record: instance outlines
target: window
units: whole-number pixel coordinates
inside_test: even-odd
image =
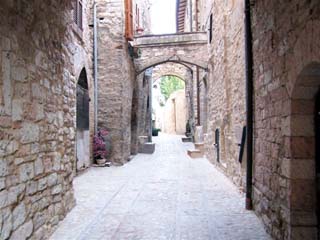
[[[74,16],[74,21],[78,27],[82,30],[83,28],[83,9],[82,0],[77,0],[75,1]]]
[[[124,0],[125,2],[125,38],[130,41],[134,40],[133,39],[133,21],[132,4],[132,0]]]
[[[209,36],[209,43],[213,42],[212,41],[212,39],[213,35],[212,37],[213,29],[213,16],[214,15],[210,14],[210,19],[208,32]]]
[[[140,26],[140,8],[139,10],[137,3],[136,6],[136,30],[138,30]]]

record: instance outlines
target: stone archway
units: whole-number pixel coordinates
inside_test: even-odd
[[[77,86],[77,104],[76,115],[77,119],[76,124],[76,128],[77,132],[76,137],[76,147],[77,165],[76,167],[77,171],[87,168],[90,164],[90,143],[89,120],[89,93],[87,76],[85,68],[83,68],[78,79]]]
[[[176,134],[183,135],[186,131],[186,125],[189,115],[187,110],[188,108],[187,103],[186,84],[186,80],[176,75],[168,75],[166,74],[159,77],[156,73],[155,78],[153,82],[153,91],[152,96],[154,96],[153,107],[153,120],[155,128],[160,128],[163,133],[172,134]],[[172,84],[172,80],[179,84],[181,88],[183,84],[183,88],[172,92],[168,98],[166,99],[162,93],[161,88],[162,83],[163,79],[168,85]]]
[[[193,32],[189,33],[185,33],[157,35],[151,35],[143,36],[135,38],[133,45],[134,47],[139,49],[140,54],[138,58],[134,59],[135,70],[138,75],[143,72],[147,69],[155,66],[161,64],[168,62],[174,63],[178,63],[191,66],[198,66],[200,69],[207,70],[207,34],[204,32]]]
[[[159,79],[163,76],[175,76],[185,81],[186,75],[190,74],[191,71],[192,73],[192,68],[188,66],[176,63],[172,63],[166,62],[168,63],[163,63],[158,65],[153,68],[152,77],[153,81],[157,81]]]
[[[289,182],[289,198],[290,220],[290,234],[293,239],[318,239],[317,235],[318,230],[319,214],[317,221],[317,217],[319,202],[319,198],[317,201],[317,186],[319,190],[319,181],[317,181],[316,173],[320,171],[315,170],[320,168],[320,163],[315,159],[320,157],[316,155],[316,149],[320,149],[319,142],[316,138],[315,114],[318,114],[319,106],[316,109],[316,96],[319,91],[320,81],[320,64],[315,62],[306,66],[299,75],[294,87],[291,98],[290,131],[289,137],[286,140],[286,156],[288,156],[290,177]]]

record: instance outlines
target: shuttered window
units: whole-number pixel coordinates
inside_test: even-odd
[[[134,40],[133,39],[133,19],[132,4],[132,0],[124,0],[125,2],[125,38],[130,41]]]
[[[140,10],[137,4],[136,5],[136,17],[135,15],[136,21],[136,31],[138,32],[140,28]]]
[[[213,42],[212,41],[213,35],[213,16],[214,15],[210,14],[209,27],[208,31],[209,37],[209,43]]]
[[[75,2],[74,13],[73,15],[74,21],[78,27],[82,30],[83,28],[83,9],[82,0],[76,0]]]

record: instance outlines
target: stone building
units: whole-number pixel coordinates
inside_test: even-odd
[[[76,152],[83,150],[82,145],[89,151],[89,137],[93,128],[92,102],[88,102],[89,97],[93,99],[92,65],[91,56],[90,31],[88,25],[88,20],[85,16],[80,22],[80,11],[85,15],[90,11],[90,1],[77,1],[73,3],[66,1],[24,1],[2,1],[0,8],[1,25],[0,30],[1,41],[0,104],[0,239],[18,239],[22,236],[26,238],[41,239],[49,235],[55,225],[62,219],[75,203],[73,195],[72,181],[77,169],[90,165],[89,154],[81,154],[81,160]],[[79,126],[76,121],[77,89],[83,90],[83,100],[86,106],[86,112],[78,113],[86,119],[86,124]]]
[[[97,7],[98,29],[98,104],[98,127],[108,131],[112,139],[112,150],[110,160],[115,163],[122,164],[126,162],[129,158],[131,153],[131,138],[132,104],[133,92],[135,81],[135,73],[133,64],[134,50],[128,41],[132,41],[134,36],[142,34],[148,34],[150,30],[149,1],[145,0],[127,1],[120,0],[114,1],[96,0]]]
[[[206,78],[206,91],[201,95],[206,96],[207,104],[203,101],[202,107],[207,107],[206,125],[206,152],[209,160],[219,167],[238,185],[246,190],[248,197],[253,199],[253,207],[264,223],[267,229],[275,239],[318,239],[319,225],[317,181],[319,149],[318,132],[318,116],[319,63],[320,59],[319,52],[319,17],[320,5],[319,1],[294,1],[288,2],[268,1],[238,1],[179,0],[177,12],[177,28],[179,32],[204,30],[208,32],[208,74]],[[253,144],[251,153],[253,157],[253,169],[247,169],[246,157],[240,164],[241,148],[237,145],[241,143],[243,128],[247,124],[246,115],[251,106],[245,106],[248,94],[253,97]],[[252,47],[253,65],[248,68],[253,70],[253,94],[246,90],[246,39],[245,25],[245,10],[251,13],[251,21],[252,41],[248,40]],[[250,174],[253,178],[252,195],[250,189]]]
[[[171,94],[164,107],[163,114],[163,125],[162,132],[170,134],[173,134],[184,135],[186,131],[187,115],[187,108],[185,90],[183,89],[175,92]]]
[[[319,71],[320,55],[319,47],[320,1],[310,1],[306,2],[294,1],[289,4],[264,1],[256,3],[252,10],[252,18],[254,66],[254,97],[255,101],[254,108],[255,123],[254,132],[255,143],[254,148],[255,163],[254,176],[254,204],[258,213],[264,221],[270,232],[279,239],[316,239],[320,218],[316,211],[319,207],[319,188],[316,177],[319,173],[319,108],[318,93],[320,81]]]
[[[204,76],[198,87],[199,88],[200,108],[199,112],[200,118],[199,125],[203,126],[205,131],[206,145],[206,149],[209,160],[223,169],[227,175],[231,177],[234,182],[243,188],[245,181],[245,163],[241,164],[238,162],[240,150],[239,146],[245,124],[245,84],[241,84],[245,77],[244,60],[243,4],[239,1],[232,1],[224,5],[219,1],[179,1],[180,6],[177,10],[177,27],[178,31],[203,31],[207,30],[208,44],[207,53],[208,74]]]
[[[58,1],[31,1],[21,0],[11,1],[3,0],[0,6],[0,18],[2,23],[0,29],[0,142],[0,239],[46,239],[58,223],[75,204],[72,182],[77,172],[89,167],[92,163],[91,140],[96,127],[109,129],[113,140],[114,150],[111,161],[119,162],[125,161],[130,154],[130,120],[134,74],[128,41],[133,39],[131,35],[149,31],[148,1],[96,1],[97,16],[94,20],[94,2],[90,0]],[[95,94],[95,76],[99,76],[98,81],[98,94]],[[95,73],[94,57],[98,60],[97,71],[99,75]],[[95,115],[97,95],[99,107],[98,115]],[[96,26],[98,35],[96,43],[93,30]],[[92,50],[97,45],[98,56]],[[133,4],[136,10],[134,16],[129,18],[133,13]],[[125,68],[119,71],[121,63]],[[131,6],[125,5],[130,2]]]

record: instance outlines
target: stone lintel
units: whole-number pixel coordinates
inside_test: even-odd
[[[152,35],[136,38],[135,39],[133,43],[134,48],[135,47],[144,47],[170,45],[180,45],[201,44],[207,44],[207,37],[206,33],[199,32],[199,33],[178,34],[158,35]]]

